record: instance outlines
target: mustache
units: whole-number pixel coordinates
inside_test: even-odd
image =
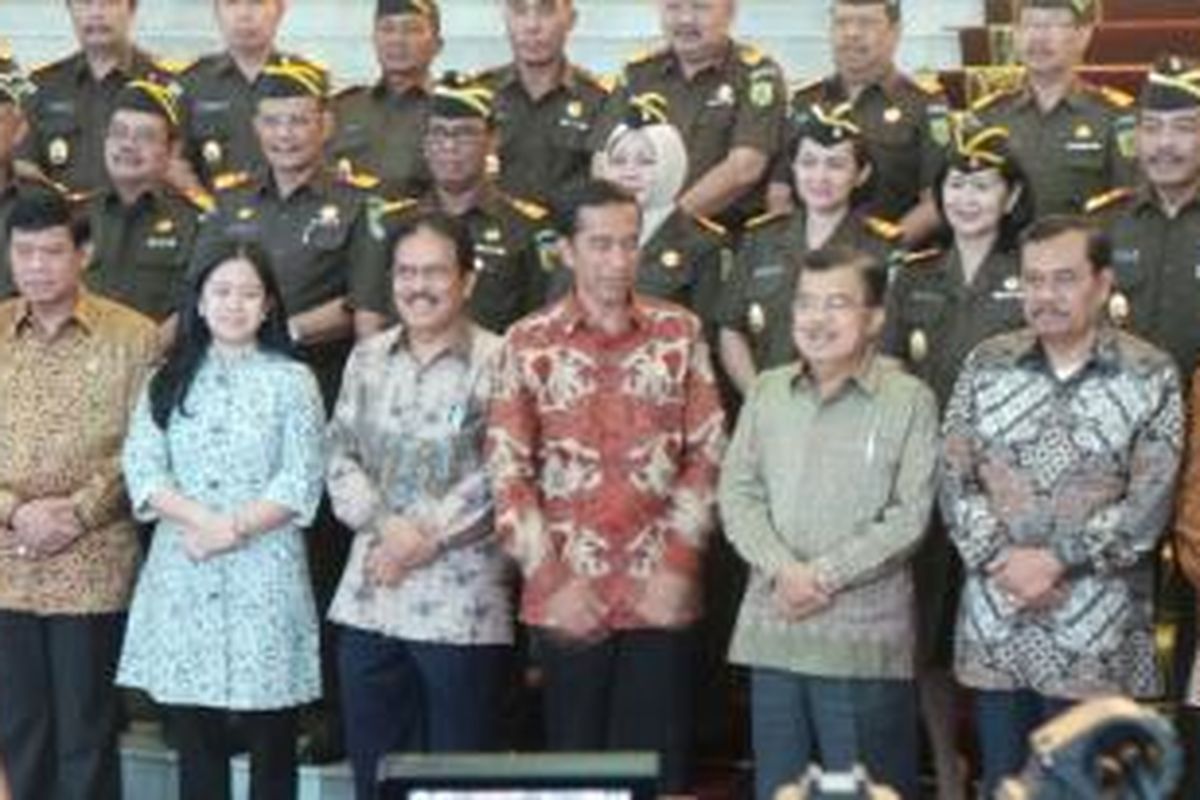
[[[404,304],[412,304],[423,300],[431,304],[438,303],[438,298],[430,292],[419,291],[408,294],[403,297]]]

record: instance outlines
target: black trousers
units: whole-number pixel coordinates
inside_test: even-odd
[[[165,706],[178,752],[180,800],[229,800],[231,793],[230,757],[234,725],[238,728],[250,756],[250,800],[295,800],[297,793],[296,714],[294,709],[271,711],[233,713],[220,709],[174,706]]]
[[[8,772],[13,800],[119,800],[121,795],[119,758],[117,748],[119,697],[113,683],[124,625],[124,614],[39,616],[20,612],[0,611],[0,752]]]
[[[691,790],[695,697],[695,675],[698,667],[697,635],[694,629],[618,631],[596,644],[567,643],[541,628],[535,632],[537,649],[544,671],[544,710],[548,748],[557,751],[653,751],[660,756],[660,790],[665,793],[685,793]]]

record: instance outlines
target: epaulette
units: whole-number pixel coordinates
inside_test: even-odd
[[[198,210],[204,213],[211,213],[215,208],[215,201],[211,194],[198,187],[188,187],[181,195],[194,206]]]
[[[792,84],[789,88],[790,93],[793,97],[813,91],[820,88],[825,81],[824,77],[815,78],[803,81]]]
[[[545,220],[549,215],[549,211],[544,207],[536,203],[526,200],[509,197],[508,199],[513,208],[526,217],[531,220],[539,222]]]
[[[983,111],[995,105],[1001,100],[1006,98],[1014,94],[1016,90],[1010,89],[997,90],[984,95],[970,104],[969,110],[973,112]]]
[[[227,191],[244,185],[250,181],[250,173],[246,171],[232,171],[216,175],[213,179],[213,187],[215,191]]]
[[[903,229],[897,224],[883,218],[872,216],[865,216],[863,220],[864,227],[873,234],[886,241],[894,243],[903,238]]]
[[[1119,187],[1091,197],[1084,205],[1084,213],[1089,214],[1094,214],[1109,208],[1134,196],[1137,192],[1131,187]]]
[[[0,38],[0,60],[13,60],[13,52],[10,43],[6,40]]]
[[[900,258],[902,265],[908,267],[914,267],[926,265],[940,257],[944,253],[941,249],[934,247],[917,251],[905,252]]]
[[[744,65],[750,67],[755,67],[761,64],[765,58],[763,51],[752,45],[744,44],[739,46],[739,58]]]
[[[330,100],[336,100],[366,91],[369,91],[370,87],[362,84],[351,84],[334,91],[330,96]]]
[[[751,218],[744,223],[743,228],[747,231],[753,230],[762,227],[771,222],[788,217],[792,213],[789,211],[777,210],[763,213]]]
[[[703,229],[713,234],[723,238],[728,237],[728,229],[722,225],[706,217],[698,215],[693,215],[694,221]]]
[[[914,86],[923,93],[930,96],[939,96],[944,94],[944,88],[939,78],[935,73],[925,72],[913,76],[911,80]]]
[[[644,50],[636,54],[625,62],[625,67],[636,66],[648,62],[662,56],[667,52],[667,48],[657,48],[659,49]]]
[[[611,93],[615,87],[616,79],[609,77],[601,77],[582,67],[576,67],[575,72],[576,76],[593,87],[607,94]]]
[[[376,207],[378,216],[381,217],[403,213],[415,208],[421,204],[418,199],[409,197],[390,201],[380,202]]]
[[[1116,108],[1123,109],[1131,107],[1135,103],[1135,98],[1131,95],[1125,92],[1110,86],[1102,85],[1096,85],[1092,87],[1097,95],[1110,105]]]
[[[37,64],[29,69],[28,76],[32,79],[36,79],[44,74],[62,66],[67,59],[65,58],[49,62]]]
[[[185,59],[163,58],[155,58],[153,63],[156,68],[168,74],[175,76],[182,74],[189,69],[196,63],[196,59]]]
[[[376,189],[381,183],[381,178],[370,173],[338,170],[337,175],[340,182],[354,187],[359,189],[368,191]]]

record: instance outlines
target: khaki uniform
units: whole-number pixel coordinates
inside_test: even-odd
[[[381,81],[373,86],[350,87],[334,96],[332,106],[336,121],[336,128],[328,149],[330,163],[336,163],[340,170],[369,173],[378,177],[391,193],[400,196],[420,191],[430,180],[424,160],[422,140],[428,113],[430,95],[424,88],[414,88],[403,94],[397,94]]]
[[[135,79],[150,79],[163,84],[174,81],[176,68],[134,48],[126,62],[99,81],[95,80],[81,52],[33,71],[30,77],[38,90],[29,100],[25,111],[31,129],[18,150],[18,157],[37,165],[47,178],[74,191],[89,191],[107,184],[104,154],[104,141],[115,98],[119,90],[128,82]]]
[[[257,170],[265,166],[253,124],[257,101],[254,82],[248,81],[228,53],[217,53],[202,57],[186,68],[180,75],[179,82],[183,90],[182,104],[185,156],[204,185],[212,190],[215,177],[229,172]],[[276,53],[268,59],[268,66],[290,61],[308,62],[295,56]]]
[[[669,121],[678,128],[687,148],[689,159],[689,170],[685,183],[685,190],[725,159],[731,149],[741,147],[752,148],[773,159],[782,144],[786,103],[786,90],[779,66],[761,51],[748,45],[732,42],[722,63],[687,79],[672,50],[662,49],[632,60],[625,66],[618,86],[609,100],[601,121],[596,125],[591,142],[592,151],[602,150],[611,131],[624,117],[630,98],[647,93],[660,93],[666,100]],[[766,175],[761,187],[747,193],[717,220],[728,227],[736,227],[762,209],[765,199]]]
[[[749,339],[756,368],[761,371],[791,362],[797,358],[791,331],[792,307],[796,284],[796,274],[792,260],[808,251],[805,210],[800,208],[788,214],[768,214],[748,222],[744,236],[735,254],[731,279],[725,287],[719,318],[720,326],[741,332]],[[901,232],[897,226],[877,219],[850,214],[842,221],[826,245],[852,248],[886,260],[899,242]]]
[[[550,228],[548,211],[540,205],[513,198],[491,184],[484,189],[478,205],[463,216],[476,248],[475,284],[469,300],[469,312],[476,323],[500,334],[519,318],[543,305],[553,273],[559,268],[556,253],[557,234]],[[355,306],[395,317],[388,263],[374,271],[356,270],[351,296]],[[393,229],[417,211],[438,207],[436,195],[431,193],[420,198],[411,198],[388,204],[383,218],[385,227]]]
[[[986,96],[972,105],[972,113],[985,125],[999,125],[1009,130],[1011,149],[1027,172],[1032,188],[1036,214],[1080,213],[1089,199],[1114,186],[1130,185],[1136,172],[1134,141],[1135,114],[1130,97],[1116,90],[1078,82],[1053,110],[1044,114],[1039,110],[1031,90],[1026,87]]]
[[[590,143],[593,127],[609,95],[607,87],[597,78],[579,67],[568,64],[559,86],[538,100],[531,98],[522,84],[515,66],[507,65],[488,70],[477,76],[478,82],[493,91],[496,122],[499,132],[499,185],[515,197],[524,197],[553,206],[590,176],[591,152]]]
[[[159,322],[175,312],[182,293],[184,279],[198,231],[201,215],[213,207],[209,196],[185,196],[166,186],[160,190],[144,194],[130,206],[124,205],[113,189],[98,190],[87,199],[85,207],[92,234],[92,255],[85,277],[87,285],[96,293],[127,305]]]
[[[864,142],[873,162],[875,192],[866,207],[870,213],[889,219],[900,219],[919,202],[921,192],[931,186],[943,162],[943,152],[949,141],[948,101],[937,82],[918,82],[894,69],[886,79],[859,92],[851,107],[850,118],[861,129]],[[790,106],[791,122],[798,127],[816,103],[830,109],[847,100],[847,93],[840,79],[835,75],[799,87],[792,95]],[[795,146],[794,140],[787,146],[773,169],[773,181],[790,185],[794,183],[790,158]]]
[[[1116,190],[1089,202],[1089,211],[1103,221],[1112,241],[1116,285],[1109,309],[1112,320],[1170,352],[1185,377],[1195,371],[1200,353],[1200,196],[1193,198],[1174,219],[1168,218],[1152,190],[1148,188]]]

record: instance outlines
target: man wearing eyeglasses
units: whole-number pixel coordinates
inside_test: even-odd
[[[542,305],[550,273],[558,263],[553,251],[557,237],[549,226],[549,211],[536,203],[514,197],[502,191],[488,173],[488,163],[495,150],[497,136],[492,91],[458,74],[448,73],[434,89],[422,145],[433,185],[424,196],[396,201],[387,205],[382,223],[388,228],[402,223],[408,215],[433,207],[465,221],[475,246],[475,285],[468,305],[473,321],[495,332],[502,332],[520,317]],[[381,329],[393,315],[385,267],[373,274],[358,270],[352,292],[359,336]]]

